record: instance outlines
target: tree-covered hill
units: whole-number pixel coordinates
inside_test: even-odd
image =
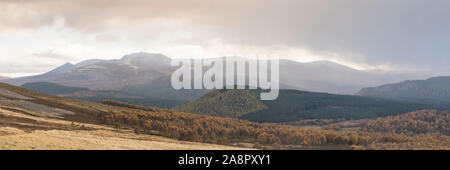
[[[446,107],[433,105],[417,104],[359,96],[343,95],[337,95],[324,93],[320,93],[292,90],[280,90],[279,98],[272,101],[263,101],[259,100],[260,90],[215,90],[195,101],[175,108],[175,110],[180,111],[227,117],[236,117],[247,120],[259,122],[287,122],[305,119],[333,119],[337,118],[354,119],[372,118],[398,114],[423,109],[438,109]]]
[[[262,103],[259,99],[257,91],[251,90],[224,90],[216,90],[209,93],[199,99],[188,104],[177,107],[174,109],[176,110],[193,113],[202,113],[208,115],[227,117],[239,117],[248,113],[260,111],[260,110],[267,109],[267,106]]]

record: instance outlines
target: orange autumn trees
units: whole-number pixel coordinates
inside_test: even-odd
[[[371,120],[361,124],[361,130],[353,131],[345,131],[307,128],[276,124],[274,123],[258,123],[241,120],[233,118],[228,118],[200,115],[173,111],[168,109],[138,106],[109,100],[102,103],[116,106],[130,108],[129,110],[121,111],[98,112],[97,117],[106,123],[113,125],[118,124],[122,127],[128,127],[139,133],[155,134],[181,140],[207,142],[221,144],[229,144],[245,142],[250,143],[261,144],[266,146],[295,145],[312,145],[316,146],[325,145],[338,145],[351,146],[356,149],[414,148],[416,143],[419,147],[438,148],[450,148],[450,142],[446,136],[449,131],[448,126],[448,113],[439,113],[435,111],[424,111],[397,116]],[[417,126],[412,125],[409,121],[418,121]],[[404,133],[409,131],[414,131],[414,133]],[[419,135],[415,132],[424,132]]]
[[[441,133],[441,134],[450,135],[450,112],[446,111],[439,112],[435,110],[423,110],[421,111],[417,111],[395,116],[389,116],[384,118],[380,118],[363,122],[361,126],[364,131],[379,132],[390,132],[407,134],[409,135],[418,134]]]

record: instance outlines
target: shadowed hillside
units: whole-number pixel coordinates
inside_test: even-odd
[[[188,104],[184,105],[174,108],[176,110],[193,113],[202,113],[208,115],[227,117],[239,117],[248,113],[255,112],[262,110],[267,109],[267,108],[259,99],[258,91],[252,90],[214,90],[197,100]]]
[[[371,118],[398,114],[428,108],[436,108],[432,105],[415,104],[357,96],[342,95],[338,95],[291,90],[280,90],[279,98],[272,101],[260,101],[259,98],[260,91],[244,90],[216,90],[206,95],[198,100],[176,108],[174,110],[211,115],[216,115],[228,117],[235,117],[237,114],[240,119],[261,122],[287,122],[305,119],[333,119],[337,118],[354,119]],[[252,106],[249,104],[255,104]]]
[[[87,88],[75,87],[65,86],[47,82],[36,82],[32,83],[26,83],[20,87],[42,93],[54,95],[63,97],[67,97],[76,99],[97,102],[108,99],[116,100],[131,103],[139,105],[160,107],[169,108],[187,103],[189,101],[182,100],[153,98],[133,95],[124,91],[106,90],[91,90]]]
[[[52,83],[44,82],[35,82],[31,83],[27,83],[21,86],[23,88],[47,94],[54,95],[68,94],[83,91],[90,91],[90,89],[86,88],[75,87],[65,86],[60,85]]]
[[[148,149],[239,149],[234,147],[193,142],[180,141],[159,136],[132,133],[132,130],[125,128],[118,129],[108,125],[101,119],[97,116],[104,114],[108,114],[112,111],[120,111],[131,110],[130,108],[111,106],[93,102],[89,102],[53,96],[35,92],[25,89],[1,83],[0,84],[0,150],[7,149],[37,149],[54,150],[67,149],[114,150],[121,149],[132,150],[137,149],[141,150]]]
[[[435,77],[425,80],[414,80],[404,81],[399,83],[393,84],[389,84],[377,87],[365,88],[360,90],[356,95],[374,97],[390,99],[408,101],[419,103],[430,103],[437,104],[450,105],[450,77],[449,76],[445,77]]]

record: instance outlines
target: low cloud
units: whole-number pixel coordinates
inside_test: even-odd
[[[200,50],[210,48],[217,41],[234,46],[247,46],[268,49],[278,46],[299,50],[306,49],[317,54],[336,54],[329,57],[323,57],[367,67],[412,70],[428,70],[440,74],[450,74],[448,69],[450,50],[447,46],[450,42],[450,1],[446,0],[367,0],[363,1],[345,0],[254,0],[240,1],[236,0],[222,1],[194,0],[179,1],[171,0],[135,0],[121,1],[99,0],[8,0],[0,2],[0,30],[33,30],[51,27],[61,22],[64,28],[78,31],[101,42],[133,44],[167,44],[167,46],[192,46]],[[141,46],[134,46],[129,49],[141,48]],[[155,22],[158,26],[148,26]],[[162,51],[170,47],[161,47]],[[145,48],[144,50],[157,48]]]
[[[59,60],[66,61],[72,59],[74,59],[66,55],[57,53],[57,52],[52,51],[54,50],[50,50],[48,51],[41,52],[30,54],[33,56],[38,57],[42,59],[46,59]]]

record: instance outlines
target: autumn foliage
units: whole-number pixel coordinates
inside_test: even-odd
[[[382,118],[366,122],[361,124],[361,130],[353,131],[349,131],[318,129],[307,128],[270,123],[256,123],[238,119],[209,116],[172,111],[173,110],[139,106],[110,100],[102,102],[105,104],[122,107],[130,108],[131,110],[102,112],[97,113],[97,117],[108,124],[123,127],[133,128],[136,133],[155,134],[181,140],[194,141],[223,144],[230,144],[242,142],[254,143],[256,147],[262,145],[268,146],[295,145],[307,146],[336,145],[348,146],[351,149],[450,149],[449,128],[448,124],[450,119],[448,112],[441,113],[436,111],[420,111],[398,116]],[[411,125],[411,121],[416,121],[416,126]]]

